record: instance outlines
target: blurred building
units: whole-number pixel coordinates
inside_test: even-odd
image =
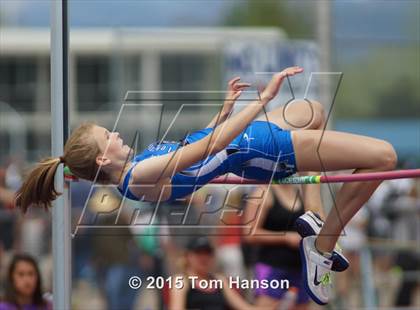
[[[69,64],[70,68],[69,113],[71,125],[75,125],[84,120],[92,120],[111,129],[114,125],[127,91],[197,91],[187,94],[189,101],[194,102],[202,101],[205,94],[198,91],[225,89],[223,72],[224,68],[223,48],[231,40],[277,42],[286,37],[282,31],[272,28],[185,28],[163,29],[156,28],[146,29],[89,29],[79,28],[71,30]],[[0,143],[0,159],[7,154],[14,155],[13,151],[27,149],[27,154],[19,153],[31,161],[48,154],[50,149],[50,32],[48,28],[32,28],[24,29],[2,28],[0,38]],[[135,98],[141,101],[145,96],[152,102],[164,102],[166,112],[176,111],[185,100],[185,94],[181,96],[182,102],[173,99],[173,94],[158,93],[154,92],[150,94],[135,93]],[[125,113],[123,124],[128,128],[135,128],[140,121],[146,127],[157,119],[148,113]],[[196,110],[183,116],[189,127],[198,127],[209,121],[209,116]],[[16,146],[16,140],[21,142]]]

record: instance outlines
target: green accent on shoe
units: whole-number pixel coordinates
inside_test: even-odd
[[[328,285],[330,285],[332,283],[331,274],[332,273],[328,272],[323,275],[322,276],[320,280],[320,283],[325,286]]]
[[[335,248],[336,251],[342,253],[343,251],[341,247],[338,243],[336,243]]]

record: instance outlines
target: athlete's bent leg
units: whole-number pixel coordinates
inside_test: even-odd
[[[294,147],[298,171],[329,171],[349,169],[355,169],[353,173],[371,172],[391,170],[395,168],[397,160],[397,156],[394,149],[388,142],[374,138],[333,131],[311,130],[300,130],[292,132],[292,139]],[[336,201],[336,208],[332,208],[326,219],[325,223],[316,241],[317,250],[324,252],[332,252],[342,229],[369,198],[382,181],[369,181],[367,182],[361,182],[345,183],[337,194]]]

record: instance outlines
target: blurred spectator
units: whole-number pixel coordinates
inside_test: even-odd
[[[42,294],[42,282],[37,262],[31,256],[24,254],[19,254],[14,256],[9,266],[7,277],[5,294],[0,303],[0,310],[16,310],[20,309],[25,310],[35,310],[52,309],[51,303],[44,298]]]
[[[342,297],[347,297],[345,298],[339,298],[342,307],[351,308],[361,307],[362,306],[360,298],[362,295],[360,284],[361,279],[360,276],[361,272],[360,265],[360,253],[364,246],[366,246],[367,238],[366,229],[367,231],[368,217],[368,213],[366,209],[362,207],[358,212],[350,221],[346,226],[339,240],[339,244],[342,246],[345,256],[351,263],[348,270],[338,277],[338,294]]]
[[[50,223],[51,213],[39,208],[31,208],[23,217],[20,213],[17,218],[17,224],[19,233],[19,237],[16,243],[16,250],[24,251],[38,259],[47,255],[50,249],[51,235],[51,228]]]
[[[5,279],[8,262],[12,254],[13,249],[16,248],[19,238],[16,222],[16,216],[13,209],[14,192],[8,187],[7,179],[11,180],[7,175],[11,176],[10,170],[6,167],[0,167],[0,294],[4,289],[3,284]]]
[[[405,179],[400,180],[386,181],[381,183],[381,184],[373,194],[367,203],[369,213],[368,232],[368,236],[372,239],[377,241],[386,240],[392,240],[392,232],[394,229],[392,221],[393,221],[391,210],[391,206],[395,200],[404,192],[403,188],[405,187]],[[375,247],[372,252],[373,252],[375,268],[378,271],[377,275],[385,274],[391,270],[394,259],[394,252],[390,252],[389,249],[381,247]]]
[[[133,275],[140,275],[138,260],[139,253],[128,225],[129,221],[125,216],[123,211],[119,213],[118,220],[116,224],[116,218],[121,202],[121,197],[117,197],[110,191],[106,189],[98,189],[89,202],[89,207],[93,213],[97,215],[97,221],[93,224],[101,226],[94,230],[92,237],[93,250],[95,267],[96,267],[97,283],[101,283],[104,294],[107,300],[107,309],[111,310],[128,309],[132,309],[138,292],[128,287],[128,279]]]
[[[24,166],[23,165],[18,157],[13,157],[9,162],[6,169],[5,174],[5,186],[13,192],[17,191],[21,185],[22,181],[22,172],[20,168],[20,167]]]
[[[237,189],[229,191],[212,186],[208,186],[193,194],[193,204],[199,215],[199,221],[196,222],[200,225],[206,225],[213,227],[211,233],[215,236],[214,240],[216,245],[215,253],[217,261],[225,275],[234,277],[238,276],[242,279],[246,278],[246,274],[244,260],[242,252],[241,240],[242,230],[241,228],[242,220],[241,200],[243,196],[243,192]]]
[[[395,297],[388,292],[384,293],[386,287],[391,286],[391,279],[396,279],[395,275],[390,278],[385,278],[382,283],[378,283],[379,301],[388,300],[388,304],[392,300],[397,306],[406,306],[412,304],[414,293],[418,285],[418,278],[416,274],[419,270],[419,261],[418,246],[420,238],[419,224],[419,215],[420,205],[416,188],[416,179],[401,179],[383,182],[367,203],[370,213],[370,236],[374,237],[374,241],[381,243],[391,240],[391,243],[384,244],[383,249],[379,249],[375,248],[374,254],[375,254],[374,262],[378,272],[376,274],[377,278],[383,277],[390,273],[395,262],[402,272],[400,285],[396,293]]]
[[[167,229],[165,253],[166,252],[165,262],[169,273],[172,274],[183,272],[183,267],[180,268],[178,259],[173,259],[173,257],[183,257],[183,251],[190,240],[189,236],[214,235],[214,230],[217,219],[216,208],[213,200],[209,203],[206,202],[207,192],[207,187],[204,187],[192,195],[183,200],[174,201],[169,204],[163,203],[159,204],[159,211],[166,219]],[[219,196],[214,196],[213,198],[219,198]]]
[[[6,164],[4,168],[0,167],[0,206],[11,208],[13,207],[14,193],[20,186],[22,181],[21,170],[20,172],[19,165],[21,165],[18,160],[9,160],[9,163]]]
[[[229,286],[228,280],[223,274],[214,273],[215,263],[214,249],[207,237],[196,237],[191,239],[187,246],[187,250],[185,260],[184,273],[173,277],[174,281],[172,289],[170,291],[170,304],[169,309],[175,309],[179,310],[188,309],[212,310],[221,309],[238,309],[242,310],[247,309],[262,309],[246,302],[236,290]],[[207,288],[200,287],[197,283],[203,279],[207,283],[211,283],[210,280],[220,280],[224,285],[207,285]],[[178,277],[183,281],[182,288],[176,288],[177,283],[175,279]],[[198,277],[193,280],[189,277]],[[192,281],[194,281],[194,287],[192,287]],[[265,307],[264,309],[275,309]]]
[[[244,236],[244,241],[255,246],[260,246],[254,271],[254,278],[260,280],[288,280],[291,288],[295,288],[290,292],[296,292],[296,294],[292,295],[286,290],[280,289],[256,289],[256,305],[268,307],[276,307],[291,303],[300,309],[307,309],[310,299],[303,286],[301,275],[301,267],[299,250],[298,249],[301,238],[293,227],[295,220],[304,213],[304,207],[296,187],[292,185],[282,185],[280,186],[271,186],[269,192],[267,187],[258,187],[249,198],[245,211],[245,219],[247,223],[254,223],[252,233]],[[294,300],[288,300],[293,296]]]
[[[73,253],[72,269],[73,281],[76,282],[80,280],[93,281],[94,275],[92,260],[92,233],[88,231],[78,235],[73,240],[72,255]],[[72,213],[72,227],[76,226],[79,220],[83,223],[88,222],[93,216],[90,208],[85,208],[91,189],[92,183],[81,179],[76,182],[72,182],[70,185],[70,194]],[[94,196],[94,188],[91,195]]]
[[[173,261],[171,241],[164,212],[161,208],[155,209],[163,205],[151,203],[141,204],[141,212],[137,213],[135,218],[132,218],[134,222],[130,223],[130,229],[137,246],[140,252],[139,257],[140,269],[145,277],[151,276],[155,279],[160,276],[166,277],[168,273],[168,267],[165,263],[165,253],[169,254],[168,259]],[[157,310],[164,309],[164,304],[167,299],[167,288],[166,285],[163,289],[143,290],[142,293],[143,305]],[[155,297],[157,303],[151,307],[150,302],[147,295]]]
[[[420,228],[419,224],[420,220],[420,194],[418,190],[420,183],[418,179],[402,180],[404,190],[394,201],[392,211],[394,222],[393,237],[398,243],[409,245],[398,252],[397,256],[396,263],[402,270],[402,280],[398,289],[395,301],[395,306],[409,306],[413,304],[414,295],[415,291],[419,284],[419,279],[417,275],[420,270],[420,257],[418,249],[420,242]]]
[[[234,191],[229,194],[227,200],[222,202],[224,212],[220,215],[221,222],[216,235],[216,256],[220,264],[225,275],[234,277],[238,276],[242,279],[246,278],[246,274],[241,244],[242,238],[242,231],[241,227],[242,221],[242,216],[241,204],[242,192]]]
[[[2,206],[2,208],[6,208],[11,206],[13,203],[14,195],[12,191],[4,187],[0,184],[0,206]],[[1,177],[1,170],[0,172],[0,179]]]
[[[13,234],[15,223],[15,217],[12,211],[14,195],[12,191],[7,187],[6,180],[7,168],[0,167],[0,248],[1,248],[7,251],[13,247],[14,239],[14,234]]]

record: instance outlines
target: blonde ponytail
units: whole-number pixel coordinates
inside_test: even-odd
[[[54,158],[48,157],[39,162],[35,168],[29,173],[24,182],[16,194],[15,205],[21,208],[24,213],[26,213],[27,209],[33,204],[43,207],[47,209],[51,206],[51,202],[57,198],[61,194],[56,191],[54,184],[54,178],[57,168],[62,160],[59,158]]]
[[[54,185],[54,177],[60,163],[64,163],[76,177],[91,181],[95,180],[101,184],[106,184],[110,182],[110,177],[96,164],[96,157],[102,153],[92,133],[92,128],[96,125],[90,122],[82,124],[77,128],[73,132],[64,146],[64,155],[58,158],[45,158],[32,170],[26,178],[23,184],[17,193],[15,202],[17,206],[22,208],[24,213],[32,204],[41,206],[47,209],[51,206],[51,202],[57,198],[61,194],[56,191]]]

